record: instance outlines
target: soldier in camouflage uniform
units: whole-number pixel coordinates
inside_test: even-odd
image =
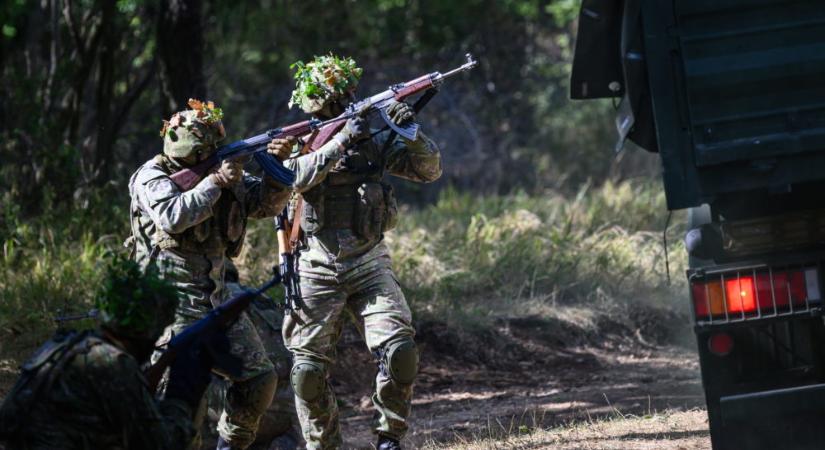
[[[158,155],[139,168],[130,179],[132,246],[135,259],[143,265],[158,267],[164,276],[176,286],[182,298],[174,323],[167,332],[161,343],[202,317],[227,298],[224,282],[224,261],[239,254],[245,235],[247,218],[261,218],[273,216],[282,210],[288,199],[289,189],[268,176],[261,179],[245,174],[242,161],[224,161],[215,172],[205,177],[191,190],[182,192],[169,177],[177,171],[192,166],[209,157],[225,134],[221,121],[222,113],[210,103],[190,101],[191,109],[176,113],[165,125],[161,133],[164,139],[163,154]],[[253,442],[260,418],[270,403],[277,386],[277,374],[253,325],[245,313],[228,331],[233,355],[243,359],[243,370],[239,377],[218,373],[232,382],[226,393],[225,407],[220,419],[218,449],[245,449]],[[206,411],[205,400],[195,420],[201,424]],[[281,160],[289,155],[269,148],[270,153]]]
[[[288,382],[279,382],[274,398],[262,418],[257,433],[255,441],[248,450],[294,450],[303,444],[294,401],[294,394]],[[275,367],[279,380],[288,380],[292,362],[291,354],[284,345],[281,333],[284,313],[272,299],[262,296],[254,299],[248,310],[249,316],[263,342],[270,360]],[[223,409],[225,391],[229,384],[220,379],[211,385],[208,391],[208,423],[214,426],[217,422]],[[245,288],[239,281],[239,275],[234,265],[228,260],[225,271],[225,285],[230,297],[241,294]],[[204,427],[205,435],[211,435],[208,425]]]
[[[367,346],[377,359],[379,368],[372,399],[376,412],[375,432],[379,435],[377,448],[384,450],[401,448],[399,442],[407,432],[414,378],[417,374],[418,361],[410,310],[394,274],[382,234],[396,225],[397,209],[391,186],[382,180],[386,173],[412,181],[426,183],[438,179],[441,174],[440,152],[435,143],[421,132],[415,142],[399,138],[388,142],[389,132],[383,132],[372,137],[366,118],[356,117],[349,120],[340,133],[318,150],[287,161],[287,166],[297,172],[293,190],[304,200],[298,217],[305,236],[299,262],[299,271],[303,296],[302,308],[291,312],[285,319],[283,336],[294,357],[291,378],[303,434],[309,449],[339,448],[342,444],[336,399],[327,378],[345,317],[352,315],[363,330]],[[297,63],[296,86],[291,103],[320,119],[335,117],[350,103],[361,72],[352,59],[341,59],[329,54],[307,64]],[[413,109],[405,103],[396,102],[387,108],[388,116],[398,125],[413,120]],[[298,143],[308,147],[315,136],[309,136]],[[284,139],[277,142],[277,146],[290,146],[294,142]]]
[[[151,450],[178,450],[186,447],[195,435],[191,416],[210,380],[211,364],[193,351],[180,353],[170,369],[170,380],[165,400],[156,401],[139,367],[148,360],[157,339],[173,319],[178,300],[176,290],[151,273],[144,276],[135,262],[120,260],[112,265],[97,296],[100,324],[98,330],[82,332],[61,331],[41,348],[22,367],[22,375],[0,408],[0,441],[6,441],[9,450],[86,450],[109,449]]]

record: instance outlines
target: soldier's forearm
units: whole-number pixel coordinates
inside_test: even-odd
[[[322,182],[341,157],[341,152],[340,145],[334,138],[315,152],[303,155],[290,161],[290,168],[294,170],[296,174],[296,178],[292,189],[300,193],[308,190]]]
[[[438,179],[442,175],[441,155],[438,146],[428,137],[424,133],[420,133],[415,141],[404,140],[394,143],[391,147],[387,168],[389,174],[413,181],[425,183],[432,182]]]
[[[217,201],[221,194],[221,190],[210,177],[206,177],[193,189],[184,193],[176,192],[164,200],[161,195],[153,195],[153,193],[163,193],[164,189],[149,190],[145,202],[153,221],[165,232],[174,234],[182,232],[189,228],[202,222],[213,215],[212,207]],[[168,179],[160,182],[172,183]]]

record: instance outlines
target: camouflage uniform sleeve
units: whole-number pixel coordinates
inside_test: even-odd
[[[244,200],[248,216],[254,218],[262,218],[275,216],[281,212],[286,205],[289,198],[290,193],[289,189],[266,177],[263,180],[259,178],[245,173],[243,178]]]
[[[297,193],[305,192],[323,181],[334,166],[341,157],[339,146],[331,140],[316,151],[285,161],[286,167],[294,171],[296,176],[293,188]]]
[[[195,435],[195,430],[192,423],[192,411],[188,405],[178,400],[166,400],[158,403],[149,391],[147,383],[135,359],[122,352],[113,352],[109,346],[101,345],[92,349],[87,358],[89,374],[94,382],[102,404],[102,413],[111,423],[114,429],[120,430],[125,447],[136,450],[149,450],[182,449],[187,447]]]
[[[135,193],[139,206],[146,211],[154,223],[165,232],[172,234],[180,233],[193,226],[199,224],[213,215],[213,207],[220,196],[221,190],[209,177],[204,178],[195,188],[182,193],[167,174],[158,169],[146,167],[135,178]]]
[[[387,171],[392,175],[417,182],[428,183],[436,180],[442,175],[441,158],[440,151],[436,143],[422,132],[419,132],[417,139],[413,142],[401,137],[396,138],[386,151],[385,158]],[[390,131],[385,131],[374,138],[381,149],[384,146]]]

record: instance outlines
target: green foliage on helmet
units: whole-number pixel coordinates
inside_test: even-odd
[[[95,302],[101,326],[120,337],[143,339],[157,339],[168,325],[172,323],[178,303],[178,293],[174,286],[160,277],[157,269],[151,268],[145,271],[135,262],[124,258],[116,257],[110,261],[106,269],[107,273],[95,297]]]
[[[305,113],[314,113],[322,109],[325,104],[355,90],[363,72],[351,57],[341,58],[330,53],[329,55],[317,56],[309,63],[298,61],[289,67],[295,71],[294,77],[296,85],[289,103],[289,108],[297,104]]]
[[[210,101],[205,103],[191,98],[188,103],[191,109],[177,112],[167,121],[163,121],[163,127],[160,133],[164,140],[164,153],[168,156],[178,158],[185,158],[196,153],[211,153],[220,141],[225,138],[225,132],[222,122],[223,112]]]

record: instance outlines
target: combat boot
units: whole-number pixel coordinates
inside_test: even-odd
[[[377,450],[401,450],[401,447],[399,441],[383,435],[379,435],[378,443],[376,447]]]

